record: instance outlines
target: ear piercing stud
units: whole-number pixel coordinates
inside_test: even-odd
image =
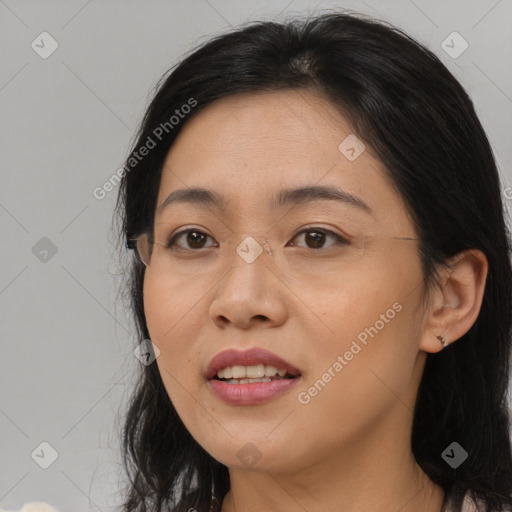
[[[437,338],[442,344],[443,345],[443,349],[446,348],[447,344],[447,342],[444,336],[440,335],[438,335]]]

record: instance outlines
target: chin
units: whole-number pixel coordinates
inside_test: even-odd
[[[291,441],[295,437],[289,436],[279,444],[277,440],[270,440],[267,434],[262,434],[248,437],[247,432],[243,435],[239,436],[234,436],[226,443],[221,445],[216,442],[215,446],[206,444],[202,446],[211,456],[229,468],[233,469],[262,472],[286,472],[292,467],[296,468],[300,463],[300,454],[296,452],[297,443]],[[289,456],[292,452],[293,456]]]

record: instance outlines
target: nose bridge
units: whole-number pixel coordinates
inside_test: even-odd
[[[229,261],[230,268],[219,284],[210,307],[210,314],[215,323],[222,326],[226,320],[246,329],[256,318],[264,318],[272,324],[280,324],[286,316],[283,298],[274,285],[269,283],[270,276],[268,267],[271,255],[270,241],[264,237],[248,235],[243,237]]]
[[[270,240],[264,236],[251,234],[243,237],[241,242],[237,245],[236,250],[237,255],[247,264],[251,264],[259,258],[263,254],[272,255]]]
[[[241,242],[234,248],[234,253],[230,259],[231,268],[227,277],[235,282],[238,280],[240,285],[243,283],[252,287],[259,284],[263,284],[266,279],[262,276],[265,272],[265,267],[269,263],[265,260],[272,255],[270,241],[263,236],[251,235],[244,235]],[[252,293],[256,291],[253,288]]]

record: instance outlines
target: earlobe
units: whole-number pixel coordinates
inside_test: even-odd
[[[430,353],[438,352],[457,340],[467,333],[478,317],[483,299],[488,268],[488,260],[482,251],[475,249],[460,252],[450,260],[446,269],[442,270],[439,274],[438,286],[430,292],[432,296],[428,311],[424,330],[419,348]]]
[[[448,344],[448,343],[444,336],[440,335],[438,335],[437,338],[441,343],[444,349],[445,348],[446,348]]]

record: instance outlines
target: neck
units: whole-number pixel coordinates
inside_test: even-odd
[[[260,512],[264,510],[270,512],[358,512],[370,510],[377,512],[441,512],[445,495],[443,489],[432,482],[419,467],[411,466],[407,478],[391,483],[391,479],[387,474],[381,480],[369,482],[361,475],[344,480],[340,478],[325,478],[321,484],[317,481],[301,486],[299,481],[303,484],[304,480],[297,477],[293,478],[289,475],[266,473],[261,474],[253,473],[251,477],[230,471],[231,487],[222,504],[221,512]]]
[[[397,422],[369,427],[370,432],[359,432],[359,440],[353,438],[341,448],[312,457],[313,463],[292,472],[282,468],[254,471],[237,468],[230,468],[230,490],[226,495],[222,504],[222,512],[312,512],[360,512],[370,510],[377,512],[441,512],[444,499],[444,490],[433,483],[415,462],[409,444],[402,441],[410,438],[410,428],[396,429]]]

